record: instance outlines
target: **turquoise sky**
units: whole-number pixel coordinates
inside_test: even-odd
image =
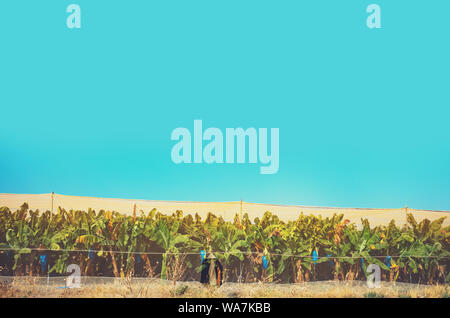
[[[416,1],[363,1],[233,0],[227,1],[195,0],[63,1],[59,0],[33,1],[0,1],[0,193],[56,193],[76,195],[166,200],[225,201],[243,200],[257,202],[330,206],[396,208],[405,207],[450,210],[450,41],[450,0]],[[171,160],[171,131],[177,127],[193,128],[193,119],[202,119],[204,127],[233,128],[280,128],[280,166],[277,175],[260,175],[259,164],[176,165]],[[73,31],[66,27],[66,6],[71,3],[79,4],[82,11],[82,29]],[[378,2],[382,11],[382,29],[371,30],[366,27],[366,6]]]

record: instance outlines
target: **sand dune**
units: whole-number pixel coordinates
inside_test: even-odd
[[[241,212],[241,202],[195,202],[139,200],[72,196],[53,194],[53,209],[56,213],[58,206],[66,209],[83,210],[91,208],[97,211],[101,209],[121,212],[125,214],[131,214],[135,203],[138,211],[142,210],[146,213],[155,208],[162,213],[171,214],[177,210],[181,210],[186,214],[193,214],[198,213],[203,219],[209,211],[221,216],[226,220],[233,220],[235,214]],[[284,221],[297,219],[300,213],[318,215],[325,217],[331,216],[335,213],[342,214],[351,221],[359,224],[362,218],[366,218],[374,225],[387,224],[390,220],[394,219],[398,225],[406,223],[405,208],[397,209],[344,208],[330,207],[318,207],[285,205],[263,204],[242,202],[242,213],[248,213],[251,219],[262,216],[266,210],[276,214]],[[20,207],[24,202],[28,202],[30,209],[43,211],[52,209],[52,194],[0,194],[0,206],[6,206],[14,210]],[[408,212],[413,214],[418,221],[426,218],[433,220],[442,217],[448,217],[443,224],[450,225],[450,211],[440,211],[420,210],[408,208]]]

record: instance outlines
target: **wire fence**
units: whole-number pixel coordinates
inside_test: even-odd
[[[77,253],[97,253],[101,252],[106,253],[112,252],[116,254],[143,255],[162,255],[167,253],[165,252],[158,252],[120,251],[103,249],[105,250],[83,249],[56,249],[34,248],[29,248],[25,247],[23,248],[0,248],[0,251],[19,251],[25,249],[32,251],[38,251],[42,252],[44,251]],[[427,258],[450,259],[450,256],[421,255],[402,254],[404,255],[371,255],[371,257],[390,257],[397,258],[404,257]],[[237,255],[241,254],[248,255],[255,255],[264,254],[263,252],[247,251],[233,251],[229,252],[225,251],[210,251],[207,253],[218,254],[224,254]],[[267,252],[268,255],[279,256],[303,258],[315,258],[315,256],[311,255]],[[365,257],[359,256],[331,256],[316,256],[322,258],[353,259],[360,259]],[[201,255],[201,251],[190,251],[192,252],[182,251],[177,254],[192,255]],[[173,254],[172,252],[166,252]]]
[[[211,251],[204,253],[197,251],[182,251],[178,253],[159,251],[120,251],[103,249],[61,249],[57,250],[41,248],[0,248],[0,277],[69,277],[72,273],[67,271],[75,265],[82,277],[128,277],[183,281],[202,281],[204,266],[213,259],[220,265],[221,278],[225,282],[251,283],[257,282],[292,283],[311,281],[347,280],[366,280],[369,265],[374,264],[382,268],[383,280],[390,281],[394,279],[400,282],[411,283],[448,284],[450,257],[434,255],[370,255],[370,259],[362,256],[305,255],[297,254],[268,253],[249,251],[230,252],[222,251]],[[405,263],[400,270],[400,257],[407,262],[408,260],[417,265],[415,270]]]

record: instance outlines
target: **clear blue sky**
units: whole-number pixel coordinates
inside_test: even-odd
[[[450,82],[449,1],[364,1],[231,0],[115,1],[30,1],[19,0],[0,2],[1,49],[0,54],[0,193],[57,193],[75,195],[166,200],[217,201],[243,200],[257,202],[330,206],[398,208],[406,205],[415,208],[450,210]],[[202,119],[205,127],[280,128],[280,169],[275,175],[259,175],[259,165],[186,165],[176,165],[171,160],[171,131],[177,127],[193,128],[193,119]],[[382,30],[369,30],[366,26],[366,5],[377,2],[382,8]],[[68,3],[79,3],[82,11],[82,29],[70,31],[65,24]]]

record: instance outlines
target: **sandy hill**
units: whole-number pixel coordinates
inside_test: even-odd
[[[185,214],[193,214],[198,213],[203,219],[209,211],[221,216],[226,220],[233,220],[235,214],[241,212],[241,202],[196,202],[143,200],[85,197],[53,194],[53,208],[55,212],[59,206],[66,209],[83,210],[91,208],[97,211],[101,209],[120,212],[126,214],[131,214],[135,203],[138,211],[142,210],[146,213],[155,208],[162,213],[169,214],[181,209]],[[256,217],[261,217],[266,210],[276,214],[283,220],[295,220],[301,212],[305,214],[321,215],[324,217],[331,216],[335,213],[342,214],[352,222],[360,223],[361,218],[367,218],[372,225],[387,224],[390,220],[394,219],[398,225],[406,223],[405,208],[397,209],[344,208],[300,206],[265,204],[242,202],[242,213],[248,213],[252,220]],[[0,194],[0,206],[6,206],[14,210],[18,208],[26,201],[29,205],[30,209],[43,211],[52,209],[52,194]],[[417,221],[426,218],[433,220],[442,217],[448,217],[443,224],[450,225],[450,211],[440,211],[420,210],[408,208],[408,212],[413,214]]]

